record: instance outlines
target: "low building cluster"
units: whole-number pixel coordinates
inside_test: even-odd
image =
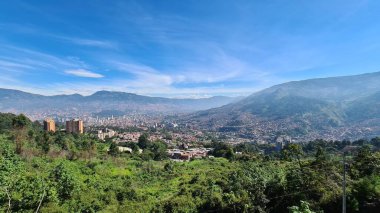
[[[191,148],[186,150],[176,149],[168,149],[167,152],[170,158],[175,160],[188,161],[191,159],[194,159],[207,157],[209,152],[213,150],[210,148]]]
[[[128,133],[120,133],[116,136],[119,136],[113,140],[117,143],[130,142],[138,142],[138,140],[141,135],[141,133],[139,132],[132,132]]]
[[[105,140],[107,138],[111,138],[117,135],[117,132],[111,129],[105,128],[106,129],[101,129],[96,131],[96,133],[97,137],[101,140]]]

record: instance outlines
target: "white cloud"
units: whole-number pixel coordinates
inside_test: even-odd
[[[82,69],[76,69],[74,70],[66,70],[65,73],[68,74],[80,77],[95,78],[103,78],[104,76],[100,74],[86,70]]]
[[[247,95],[253,92],[271,85],[275,82],[282,82],[284,79],[274,79],[272,75],[263,75],[267,73],[253,68],[247,62],[235,57],[225,54],[223,50],[215,49],[209,56],[205,57],[208,60],[195,60],[173,64],[169,67],[159,69],[119,57],[106,56],[107,60],[103,58],[97,57],[102,66],[110,69],[107,73],[107,77],[99,81],[89,83],[85,82],[56,81],[52,82],[45,82],[42,89],[38,88],[33,84],[29,84],[23,80],[19,82],[10,82],[14,79],[23,79],[22,76],[33,75],[38,72],[54,72],[54,74],[64,74],[90,78],[104,78],[103,74],[92,72],[95,68],[87,64],[79,58],[70,56],[60,57],[41,52],[23,48],[19,48],[12,46],[6,46],[0,53],[8,52],[13,53],[7,57],[0,57],[0,65],[10,71],[1,70],[2,74],[6,74],[13,79],[0,79],[0,87],[19,89],[46,95],[79,93],[85,95],[91,94],[99,90],[123,91],[145,95],[155,96],[178,97],[206,97],[216,95],[223,95],[234,96]],[[229,81],[238,82],[252,82],[252,84],[233,85],[228,83]],[[129,74],[120,74],[117,78],[113,77],[114,71],[127,73]],[[15,70],[24,71],[21,73],[14,72]]]
[[[135,78],[128,85],[136,87],[163,86],[168,86],[176,84],[187,83],[218,83],[238,78],[242,76],[247,77],[248,65],[238,59],[225,55],[214,58],[206,64],[182,64],[177,67],[169,68],[176,71],[159,70],[149,66],[141,64],[137,64],[128,62],[110,61],[109,65],[120,71],[126,72],[132,74]],[[256,76],[259,74],[255,71]]]

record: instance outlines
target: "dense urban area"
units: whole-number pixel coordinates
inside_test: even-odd
[[[156,124],[152,126],[136,125],[125,127],[111,125],[115,119],[97,119],[100,125],[89,125],[81,119],[71,119],[64,122],[48,118],[43,121],[32,121],[22,114],[18,115],[3,112],[0,116],[0,177],[1,181],[0,202],[0,209],[5,212],[321,212],[340,212],[344,196],[348,212],[377,212],[380,207],[380,138],[352,141],[328,141],[320,140],[298,143],[282,138],[273,143],[263,144],[250,142],[240,143],[228,143],[219,141],[214,135],[195,131],[190,132],[182,131],[176,123]]]
[[[353,125],[349,127],[337,127],[322,131],[311,130],[308,134],[302,133],[303,124],[291,123],[287,121],[278,120],[270,122],[264,122],[259,119],[252,119],[251,123],[242,125],[228,126],[222,125],[211,128],[209,127],[202,127],[186,120],[180,119],[182,115],[175,115],[169,116],[164,114],[152,113],[139,113],[137,112],[124,115],[95,116],[91,114],[79,116],[75,114],[69,114],[65,115],[52,113],[46,114],[27,114],[30,118],[42,122],[44,118],[53,117],[57,124],[63,124],[74,117],[79,117],[86,124],[86,128],[89,131],[105,128],[116,129],[136,135],[140,132],[148,131],[152,132],[152,137],[159,139],[165,139],[168,133],[173,134],[176,141],[182,141],[188,143],[206,141],[212,137],[224,142],[233,144],[247,142],[262,144],[274,144],[279,141],[284,141],[301,142],[315,140],[321,138],[329,141],[340,140],[356,140],[364,138],[371,138],[377,136],[376,132],[380,132],[380,128],[376,127],[369,127]],[[290,128],[299,129],[302,132],[293,131],[289,131]],[[63,129],[65,125],[61,125]]]

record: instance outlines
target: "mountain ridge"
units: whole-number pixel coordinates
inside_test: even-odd
[[[194,113],[184,118],[195,126],[205,129],[224,132],[227,128],[234,129],[239,133],[257,138],[257,135],[271,135],[274,137],[279,134],[291,134],[310,139],[323,138],[340,139],[344,139],[345,135],[336,138],[334,131],[343,131],[352,128],[351,132],[359,132],[369,127],[374,134],[380,134],[380,125],[367,125],[370,119],[380,119],[380,76],[380,72],[376,72],[357,75],[312,79],[288,82],[270,87],[266,89],[256,92],[239,101],[216,108]],[[366,137],[367,135],[358,133],[356,137]],[[292,134],[298,131],[304,132],[304,134]],[[235,123],[240,125],[229,125]]]
[[[5,88],[0,88],[0,97],[6,92],[10,93],[14,92],[24,94],[43,97],[54,97],[75,96],[86,97],[97,96],[105,94],[116,94],[129,95],[142,97],[153,98],[158,98],[174,100],[196,100],[203,99],[224,98],[232,98],[230,99],[239,98],[237,99],[245,97],[243,96],[227,96],[219,95],[207,97],[197,98],[185,98],[167,97],[153,96],[141,95],[134,93],[118,91],[100,90],[93,93],[89,95],[82,95],[77,93],[69,94],[48,95],[44,95],[30,92],[26,92],[21,90]]]
[[[135,111],[148,112],[194,112],[194,111],[207,109],[224,105],[239,99],[241,97],[234,97],[220,96],[207,98],[193,99],[179,99],[160,97],[153,97],[140,95],[132,93],[109,91],[98,91],[90,95],[86,96],[78,94],[45,96],[43,95],[30,93],[18,90],[0,88],[0,111],[9,112],[7,111],[13,112],[36,113],[46,111],[57,111],[62,110],[69,111],[73,109],[86,113],[97,113],[103,110]]]

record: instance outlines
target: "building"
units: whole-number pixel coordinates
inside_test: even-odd
[[[205,148],[192,148],[187,150],[175,149],[168,149],[167,152],[170,158],[172,159],[184,161],[188,161],[191,159],[196,159],[203,158],[208,156],[208,153],[213,149]]]
[[[45,131],[54,132],[56,131],[55,122],[53,119],[47,118],[49,119],[45,119],[43,123],[44,123],[44,129]]]
[[[131,148],[127,147],[117,146],[118,151],[121,152],[127,152],[132,153],[133,151]]]
[[[275,139],[276,151],[279,152],[286,146],[290,144],[292,141],[291,137],[287,136],[280,136]]]
[[[83,130],[84,128],[83,121],[79,119],[72,119],[74,120],[66,121],[66,132],[68,133],[72,133],[83,134],[84,131]]]
[[[111,129],[106,128],[102,130],[97,130],[96,135],[97,133],[97,137],[101,140],[105,140],[107,138],[111,138],[117,134],[117,132],[115,132],[115,131]]]

